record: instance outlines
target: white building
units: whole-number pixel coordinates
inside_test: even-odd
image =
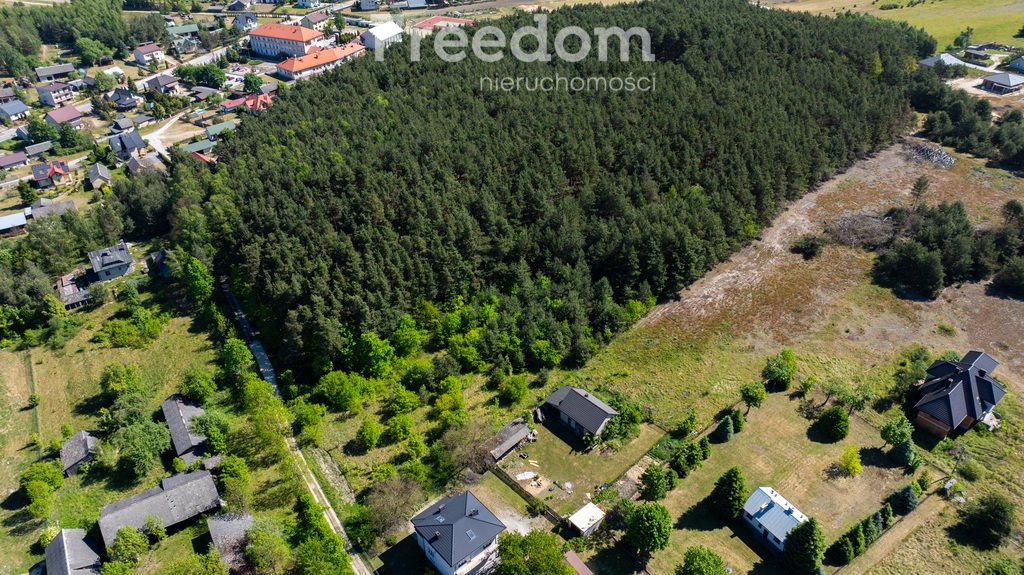
[[[742,516],[745,522],[753,528],[770,547],[778,551],[782,551],[788,533],[799,524],[805,522],[808,518],[771,487],[759,487],[748,499],[744,505]]]
[[[298,0],[296,4],[297,8],[318,8],[321,4],[320,0]]]
[[[571,527],[582,536],[588,536],[598,529],[605,517],[605,513],[596,505],[592,502],[588,502],[567,519]]]
[[[380,48],[385,48],[393,44],[402,42],[402,29],[394,21],[390,21],[371,28],[367,31],[362,33],[360,37],[363,43],[368,49],[373,50]]]
[[[498,535],[506,529],[505,525],[470,492],[466,491],[443,499],[432,504],[412,519],[417,542],[440,575],[464,575],[478,570],[496,555]]]
[[[141,66],[146,66],[163,60],[165,55],[162,49],[159,45],[152,43],[148,43],[136,47],[134,51],[134,58],[137,64]]]

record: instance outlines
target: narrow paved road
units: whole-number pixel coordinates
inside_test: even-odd
[[[262,377],[271,384],[276,395],[280,397],[276,374],[269,358],[234,294],[231,291],[226,278],[222,276],[219,281],[222,290],[232,310],[232,314],[252,352]],[[290,451],[294,454],[306,485],[316,501],[324,507],[324,516],[333,529],[345,542],[347,548],[352,549],[352,545],[335,510],[326,496],[318,480],[311,470],[308,462],[299,448],[293,436],[287,436],[286,441]],[[351,553],[351,566],[357,575],[372,575],[372,570],[367,567],[359,553]]]

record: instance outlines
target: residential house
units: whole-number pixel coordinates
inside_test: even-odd
[[[249,47],[254,53],[266,56],[275,57],[281,56],[292,57],[302,56],[325,45],[325,40],[322,32],[298,26],[271,23],[260,26],[249,33]]]
[[[323,11],[319,11],[317,12],[311,12],[301,19],[299,25],[304,27],[322,32],[331,20],[329,14]]]
[[[44,86],[37,86],[36,89],[39,101],[45,105],[52,107],[56,107],[73,100],[74,96],[72,89],[68,84],[58,82],[54,82]]]
[[[191,430],[191,423],[194,418],[201,415],[205,412],[201,407],[189,400],[179,395],[172,395],[162,403],[161,408],[169,429],[173,448],[177,456],[188,465],[202,458],[202,448],[206,440],[205,436],[194,434]]]
[[[139,66],[147,66],[162,61],[165,56],[163,49],[158,44],[152,43],[146,43],[136,47],[133,53],[133,57]]]
[[[221,112],[244,111],[254,114],[268,108],[272,102],[272,96],[268,94],[251,94],[223,102],[220,107]]]
[[[981,87],[999,94],[1006,94],[1019,91],[1024,85],[1024,76],[1008,73],[998,73],[983,78]]]
[[[124,116],[119,116],[112,121],[110,129],[111,133],[118,134],[130,130],[134,128],[134,123],[132,119]]]
[[[47,545],[44,555],[47,575],[99,575],[101,563],[100,555],[93,545],[88,542],[86,531],[82,529],[61,529],[53,540]]]
[[[216,89],[203,86],[194,86],[191,91],[191,95],[194,100],[198,102],[206,101],[207,99],[215,94],[220,93]]]
[[[115,109],[120,112],[125,112],[136,108],[142,99],[139,95],[127,88],[119,87],[114,89],[111,93],[105,96],[106,100],[112,104]]]
[[[575,532],[584,537],[591,535],[599,528],[605,517],[605,513],[598,506],[591,502],[588,502],[575,512],[568,519],[569,525]]]
[[[357,42],[351,42],[344,45],[323,49],[304,56],[288,59],[277,64],[277,75],[287,80],[296,80],[327,71],[347,61],[365,54],[366,48]]]
[[[0,169],[7,170],[26,165],[28,161],[28,155],[23,151],[13,153],[0,156]]]
[[[136,129],[129,131],[125,131],[110,137],[108,141],[110,148],[120,160],[126,161],[133,156],[141,155],[146,148],[146,144],[142,137]]]
[[[49,111],[44,117],[45,121],[58,129],[66,123],[71,125],[76,129],[81,129],[82,125],[82,115],[80,111],[72,105],[67,105]]]
[[[112,180],[112,178],[108,168],[104,165],[99,163],[95,163],[87,170],[87,178],[90,182],[92,189],[97,190],[110,184]]]
[[[64,305],[65,309],[70,311],[86,304],[90,297],[88,290],[83,286],[79,285],[78,280],[81,274],[85,270],[80,268],[80,270],[61,276],[54,285],[59,299]]]
[[[72,200],[55,201],[48,198],[40,198],[31,204],[29,214],[33,219],[37,220],[52,216],[59,216],[70,211],[76,211],[77,208]]]
[[[132,122],[135,128],[139,128],[151,124],[156,121],[155,117],[144,114],[137,114],[132,117]]]
[[[434,16],[413,25],[412,31],[422,37],[427,36],[437,31],[452,27],[459,27],[472,26],[475,22],[472,20],[443,16]]]
[[[31,158],[42,156],[45,153],[53,151],[53,141],[46,141],[26,146],[24,149],[25,153]]]
[[[201,48],[201,42],[196,37],[188,36],[179,36],[172,39],[172,44],[171,48],[174,53],[180,56],[195,53]]]
[[[74,65],[70,63],[64,63],[50,66],[43,66],[35,68],[35,72],[40,82],[54,82],[55,80],[65,78],[75,71]]]
[[[232,24],[235,28],[240,30],[244,33],[248,33],[257,28],[258,24],[257,18],[254,13],[243,13],[235,17]]]
[[[505,531],[506,526],[469,490],[444,498],[433,504],[411,519],[417,542],[437,571],[442,575],[463,575],[474,572],[490,562],[496,553],[498,535]]]
[[[171,36],[186,36],[197,37],[199,31],[198,24],[193,23],[176,26],[168,26],[166,29]]]
[[[211,517],[207,521],[207,525],[214,547],[216,548],[222,562],[232,575],[238,575],[250,571],[245,551],[248,543],[247,531],[253,524],[253,516],[246,514],[221,514]]]
[[[360,10],[367,11],[374,11],[378,10],[379,4],[379,0],[359,0]]]
[[[0,103],[6,103],[16,98],[16,94],[14,89],[9,87],[0,88]]]
[[[166,528],[171,528],[219,507],[220,500],[214,480],[208,471],[203,470],[190,473],[177,474],[162,480],[160,485],[101,508],[98,523],[103,542],[108,548],[113,542],[119,528],[127,526],[142,529],[149,517],[155,517],[161,520]]]
[[[966,66],[965,62],[953,55],[948,53],[941,53],[918,61],[918,64],[923,67],[934,68],[937,64],[941,63],[947,66]]]
[[[808,518],[771,487],[759,487],[745,502],[742,513],[742,518],[768,545],[772,549],[778,552],[783,550],[788,533],[799,524],[805,522]]]
[[[179,79],[168,74],[161,74],[150,79],[143,83],[142,85],[144,89],[157,91],[163,94],[174,94],[178,91],[179,83]]]
[[[8,122],[14,122],[25,118],[29,115],[29,110],[28,106],[18,99],[12,99],[0,105],[0,115]]]
[[[24,211],[20,211],[9,215],[0,216],[0,238],[18,235],[25,232],[25,228],[27,224],[27,220]]]
[[[567,385],[555,391],[546,398],[541,410],[552,414],[557,413],[561,422],[567,426],[580,437],[589,434],[595,437],[600,437],[609,421],[618,414],[618,412],[585,390]]]
[[[51,160],[38,164],[32,165],[32,176],[34,184],[39,188],[50,188],[64,181],[71,174],[71,169],[66,160]]]
[[[529,426],[523,418],[516,418],[504,426],[489,440],[483,445],[490,457],[489,464],[497,463],[518,446],[531,437],[531,431]]]
[[[391,8],[397,8],[401,10],[418,9],[422,9],[427,7],[427,3],[426,0],[402,0],[397,2],[393,2],[388,6]]]
[[[92,274],[99,280],[103,281],[122,276],[129,272],[133,264],[133,260],[126,243],[122,240],[116,245],[89,252],[88,257],[91,267]]]
[[[237,124],[232,121],[226,121],[209,126],[205,130],[206,135],[209,140],[216,140],[219,136],[225,132],[236,130]]]
[[[402,42],[402,29],[393,21],[389,21],[375,26],[364,32],[360,36],[362,43],[369,49],[374,50],[380,48],[385,48],[393,44]]]
[[[167,174],[166,167],[155,153],[137,157],[134,156],[128,160],[127,167],[130,174],[134,175],[146,171],[155,171]]]
[[[1007,63],[1006,66],[1008,68],[1020,72],[1024,72],[1024,56],[1021,56],[1014,59]]]
[[[81,466],[94,458],[98,450],[98,440],[85,430],[77,432],[65,441],[60,450],[60,460],[63,472],[69,476],[76,474]]]
[[[182,145],[182,150],[187,153],[192,154],[196,152],[203,153],[210,151],[216,144],[216,142],[208,139],[200,139],[200,140]]]
[[[998,419],[991,410],[1006,396],[1006,389],[990,375],[1000,364],[984,352],[970,351],[959,361],[936,360],[927,370],[925,380],[916,387],[921,397],[913,407],[917,411],[915,424],[940,437],[944,437],[955,430],[968,428],[979,420],[994,428],[998,423]]]
[[[304,8],[311,9],[320,8],[321,4],[320,0],[297,0],[296,5],[299,8]]]
[[[272,81],[273,82],[268,82],[261,85],[257,92],[259,94],[276,95],[278,88],[278,82]]]
[[[235,12],[240,11],[248,10],[252,4],[250,0],[234,0],[227,6],[227,10]],[[252,15],[254,20],[255,20],[255,15]]]

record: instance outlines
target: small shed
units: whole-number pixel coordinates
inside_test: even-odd
[[[98,449],[98,443],[97,439],[87,432],[83,430],[71,436],[63,445],[60,450],[60,457],[62,469],[66,475],[70,476],[77,473],[82,464],[91,461],[94,457]]]
[[[528,438],[531,432],[527,423],[523,418],[516,418],[499,430],[485,445],[489,452],[492,462],[498,462],[519,445]]]
[[[568,522],[574,531],[585,537],[590,535],[598,529],[603,521],[605,514],[595,503],[588,502],[568,518]]]

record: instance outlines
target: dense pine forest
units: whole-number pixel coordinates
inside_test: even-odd
[[[456,354],[465,369],[507,359],[513,368],[579,364],[654,299],[667,297],[758,234],[785,202],[864,155],[890,143],[911,117],[905,88],[915,59],[931,52],[935,43],[922,32],[862,17],[823,18],[755,8],[740,0],[680,2],[657,1],[612,8],[581,6],[552,13],[549,34],[564,26],[643,26],[651,32],[656,62],[598,62],[593,56],[577,64],[464,61],[449,65],[427,49],[421,62],[411,62],[407,48],[390,50],[384,63],[368,58],[297,86],[223,146],[216,176],[185,187],[211,191],[205,215],[181,204],[187,220],[176,224],[188,250],[201,254],[210,235],[256,308],[269,338],[290,363],[353,368],[353,340],[366,329],[387,337],[410,311],[420,327],[435,331],[435,344],[470,348]],[[556,71],[564,75],[657,76],[656,93],[482,91],[480,77],[549,75]],[[533,22],[528,14],[499,21],[506,33]]]

